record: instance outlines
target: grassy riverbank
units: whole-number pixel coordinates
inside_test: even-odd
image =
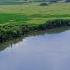
[[[10,37],[10,39],[14,37],[17,37],[23,35],[28,32],[31,31],[44,30],[50,28],[52,28],[60,26],[69,26],[70,24],[70,3],[62,3],[48,4],[48,6],[40,6],[40,5],[38,2],[37,4],[33,3],[35,4],[16,5],[0,5],[0,41],[9,39]],[[52,20],[57,19],[54,21]],[[49,21],[50,20],[52,21]]]

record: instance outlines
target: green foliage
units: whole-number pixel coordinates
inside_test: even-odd
[[[46,3],[41,3],[40,6],[48,6],[48,4]]]

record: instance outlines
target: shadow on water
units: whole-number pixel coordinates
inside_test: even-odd
[[[30,32],[22,37],[19,37],[5,42],[0,43],[0,52],[7,48],[7,47],[11,47],[12,49],[12,45],[22,41],[24,38],[28,37],[41,35],[48,34],[54,34],[63,32],[67,30],[70,30],[70,27],[60,27],[58,28],[50,29],[43,31]]]
[[[60,33],[65,31],[70,30],[70,27],[68,26],[65,26],[61,27],[52,29],[48,29],[47,32],[49,34],[53,34]]]
[[[15,44],[21,41],[22,41],[22,37],[21,37],[11,40],[1,43],[0,44],[0,51],[2,51],[8,47],[11,47],[12,49],[12,44]]]

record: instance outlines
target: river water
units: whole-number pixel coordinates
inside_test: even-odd
[[[0,51],[1,49],[0,54],[0,70],[70,70],[70,30],[66,30],[59,32],[56,31],[53,33],[54,32],[50,33],[46,32],[43,34],[41,34],[33,36],[26,37],[19,41],[15,43],[12,43],[7,45],[7,43],[6,43],[2,45],[0,45]]]

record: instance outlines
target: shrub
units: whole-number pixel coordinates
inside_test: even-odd
[[[46,3],[41,3],[40,6],[48,6],[48,4]]]

